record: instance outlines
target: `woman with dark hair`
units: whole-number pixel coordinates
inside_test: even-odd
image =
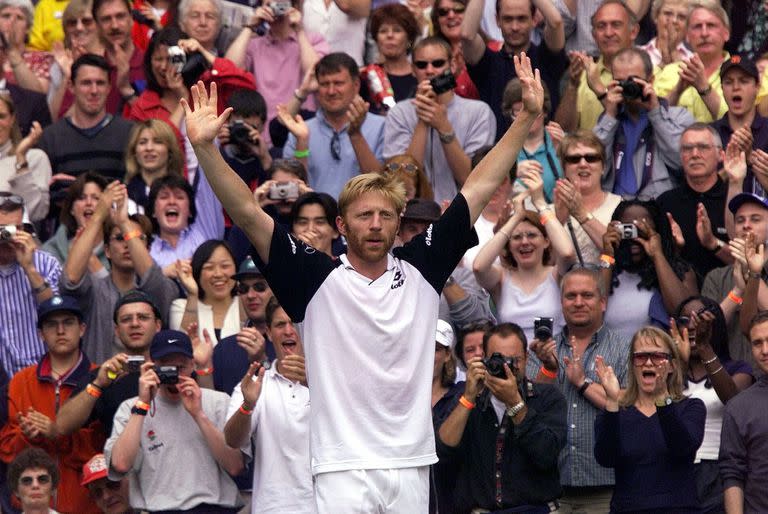
[[[610,287],[608,303],[605,315],[606,325],[630,338],[642,326],[652,325],[666,327],[670,316],[684,298],[698,293],[695,275],[690,266],[678,257],[673,247],[674,241],[668,219],[660,211],[655,201],[626,200],[621,202],[614,212],[612,219],[603,237],[603,278]]]
[[[61,208],[59,220],[60,224],[55,233],[43,244],[41,249],[53,255],[63,266],[67,259],[72,242],[79,231],[84,228],[95,212],[101,194],[108,185],[107,179],[97,173],[90,171],[78,176],[68,189]],[[100,275],[106,273],[110,266],[103,249],[103,244],[99,243],[94,250],[89,263],[90,272]]]
[[[153,0],[151,3],[147,0],[134,0],[132,7],[145,17],[145,22],[134,21],[131,34],[134,45],[142,51],[146,51],[153,33],[160,30],[165,27],[176,25],[178,17],[178,0]]]
[[[599,413],[595,423],[595,440],[594,455],[599,465],[615,469],[616,479],[611,505],[611,512],[634,512],[668,514],[692,514],[701,512],[696,496],[696,486],[694,476],[694,458],[704,436],[706,410],[702,400],[685,397],[683,393],[685,364],[673,339],[665,332],[655,327],[643,327],[633,336],[629,356],[626,391],[621,391],[619,382],[612,368],[606,365],[601,356],[596,357],[596,371],[606,394],[605,411]]]
[[[174,300],[171,306],[169,324],[171,329],[186,330],[193,324],[197,324],[199,339],[204,342],[206,333],[214,345],[224,338],[239,333],[241,326],[241,319],[244,319],[240,303],[235,294],[235,282],[233,278],[236,272],[236,268],[234,256],[228,244],[221,240],[208,240],[199,246],[192,257],[191,262],[181,261],[177,263],[179,280],[187,292],[187,298]]]
[[[684,395],[702,400],[706,408],[704,439],[697,453],[694,465],[698,497],[703,512],[707,514],[723,512],[723,485],[719,475],[718,465],[721,429],[725,404],[734,396],[754,383],[751,366],[742,361],[731,360],[728,345],[727,323],[719,304],[710,298],[693,295],[682,302],[676,312],[672,332],[680,350],[682,360],[686,362]]]
[[[20,500],[23,514],[59,514],[49,506],[55,494],[60,478],[56,463],[44,450],[34,447],[28,447],[21,451],[10,464],[8,470],[8,483],[12,492]]]
[[[559,279],[575,261],[575,252],[569,236],[546,203],[543,192],[543,182],[539,173],[522,173],[520,179],[527,189],[538,212],[525,210],[524,203],[527,193],[518,194],[514,200],[514,210],[510,213],[509,205],[499,218],[493,237],[479,252],[473,264],[473,270],[478,283],[490,292],[497,307],[498,321],[514,323],[522,327],[528,341],[534,341],[534,318],[551,317],[554,323],[553,333],[558,332],[564,324],[560,299]],[[501,265],[495,264],[497,258],[501,259]]]
[[[461,42],[461,27],[468,0],[437,0],[431,12],[433,35],[444,38],[452,46],[452,59],[451,68],[456,80],[455,93],[465,98],[479,99],[479,92],[468,74],[463,56]]]

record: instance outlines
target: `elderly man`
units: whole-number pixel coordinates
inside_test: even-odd
[[[103,453],[98,453],[83,465],[81,485],[88,489],[89,494],[103,514],[125,514],[137,512],[131,509],[129,499],[129,482],[125,477],[119,481],[113,481],[108,479],[108,467]]]

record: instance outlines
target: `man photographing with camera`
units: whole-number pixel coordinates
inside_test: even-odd
[[[593,130],[606,148],[607,170],[603,179],[603,189],[608,190],[625,198],[646,197],[655,197],[674,187],[676,180],[682,178],[679,143],[682,131],[696,121],[685,108],[669,106],[666,101],[657,97],[653,87],[653,66],[647,52],[631,47],[619,51],[612,61],[611,68],[613,79],[606,87],[601,84],[588,83],[603,105],[604,110]]]
[[[566,401],[555,385],[535,384],[525,378],[527,340],[521,328],[514,323],[503,323],[488,330],[483,337],[485,359],[475,357],[468,362],[467,377],[464,394],[453,411],[439,429],[437,447],[439,459],[454,465],[457,470],[457,487],[453,497],[457,511],[466,512],[478,508],[495,510],[515,508],[514,512],[549,513],[554,506],[554,501],[562,494],[558,468],[558,456],[566,441]]]

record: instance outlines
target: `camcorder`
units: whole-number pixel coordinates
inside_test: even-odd
[[[444,72],[430,79],[430,84],[435,94],[438,95],[452,90],[456,88],[457,84],[454,76],[450,69],[446,69]]]

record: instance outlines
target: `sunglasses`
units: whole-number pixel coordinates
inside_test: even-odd
[[[19,480],[20,484],[27,486],[31,486],[36,479],[39,484],[45,485],[51,482],[51,477],[48,473],[35,476],[22,476]]]
[[[0,195],[0,206],[4,206],[8,204],[15,206],[24,206],[24,201],[22,197],[18,195],[5,193]]]
[[[654,366],[659,366],[664,363],[669,361],[671,358],[671,354],[664,352],[633,352],[632,357],[634,366],[638,367],[642,366],[647,363],[649,358]]]
[[[448,15],[451,11],[455,14],[464,14],[466,7],[463,5],[455,5],[457,6],[446,8],[438,8],[437,11],[439,17],[443,17]]]
[[[238,283],[236,286],[236,290],[238,294],[247,294],[252,288],[256,293],[261,293],[267,290],[269,286],[264,282],[257,282],[253,284]]]
[[[418,170],[418,168],[416,165],[409,163],[399,163],[394,162],[388,163],[385,167],[387,171],[394,173],[402,170],[403,171],[411,174],[415,174]]]
[[[594,163],[603,161],[601,155],[597,154],[575,154],[573,155],[568,155],[564,156],[565,162],[569,164],[577,164],[581,162],[582,158],[588,163]]]
[[[94,485],[89,485],[89,494],[92,498],[97,499],[101,498],[104,492],[108,490],[111,491],[115,491],[119,490],[121,486],[121,482],[117,482],[113,481],[106,479],[108,480],[104,480],[102,484]]]
[[[446,65],[447,61],[446,59],[438,59],[431,61],[414,61],[415,67],[422,70],[427,68],[427,66],[431,64],[435,68],[441,68]]]

